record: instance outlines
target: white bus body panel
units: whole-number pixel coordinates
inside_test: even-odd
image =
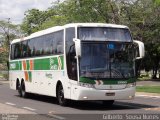
[[[56,86],[58,81],[60,81],[62,83],[65,93],[64,91],[65,95],[65,98],[70,99],[70,92],[71,90],[69,79],[67,79],[64,75],[64,71],[33,71],[32,74],[32,82],[26,82],[24,79],[25,78],[24,73],[23,71],[10,71],[10,88],[16,90],[16,83],[17,79],[21,82],[22,78],[23,79],[25,83],[26,92],[30,93],[34,93],[43,95],[52,96],[56,97]],[[52,74],[53,78],[54,79],[46,79],[45,75],[47,74]]]

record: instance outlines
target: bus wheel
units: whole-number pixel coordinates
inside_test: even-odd
[[[21,97],[26,98],[27,96],[27,94],[25,90],[25,85],[23,81],[22,81],[20,89],[21,95]]]
[[[18,80],[17,83],[17,89],[20,97],[22,97],[21,86]]]
[[[115,100],[104,100],[106,101],[102,101],[104,106],[109,107],[111,107],[113,105],[114,101]]]
[[[67,104],[67,101],[64,97],[64,90],[62,85],[60,83],[57,90],[57,98],[59,105],[64,106],[68,105]]]

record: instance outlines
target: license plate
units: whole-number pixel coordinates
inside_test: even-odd
[[[114,91],[113,93],[107,93],[104,95],[109,96],[115,96],[115,95]]]

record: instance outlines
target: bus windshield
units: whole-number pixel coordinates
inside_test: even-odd
[[[126,28],[113,28],[109,27],[111,28],[107,27],[79,27],[78,30],[78,38],[82,40],[93,41],[97,40],[101,41],[99,40],[106,41],[116,41],[131,42],[132,39],[131,38],[130,31]]]
[[[82,42],[82,55],[80,59],[80,77],[99,78],[103,78],[101,79],[108,78],[129,78],[134,77],[133,58],[133,50],[132,45],[128,43],[108,42]]]

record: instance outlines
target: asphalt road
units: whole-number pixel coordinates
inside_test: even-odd
[[[62,119],[73,120],[82,120],[80,119],[87,120],[98,120],[105,119],[102,117],[106,117],[103,115],[114,114],[159,114],[160,116],[160,97],[140,96],[136,96],[134,100],[125,100],[115,101],[114,105],[110,108],[106,107],[108,106],[103,106],[101,102],[100,101],[80,102],[71,101],[69,105],[70,106],[65,107],[59,106],[57,103],[55,98],[51,97],[36,95],[30,95],[27,99],[21,98],[19,96],[17,92],[13,90],[9,89],[9,84],[6,83],[0,84],[0,103],[10,105],[17,108],[26,109],[26,110],[34,112],[38,114],[43,114],[44,117],[46,115],[53,119],[64,120]]]

